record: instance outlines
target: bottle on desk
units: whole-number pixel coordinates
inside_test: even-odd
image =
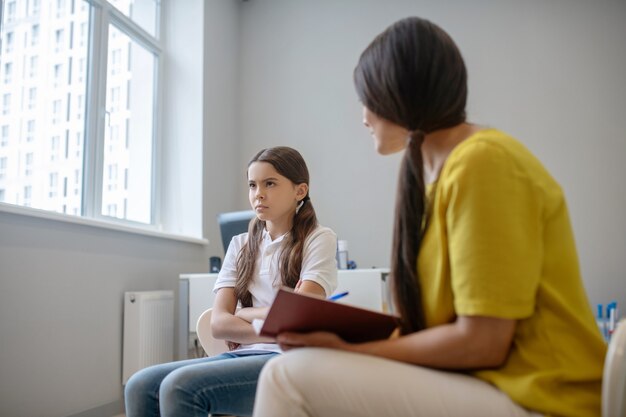
[[[338,240],[337,245],[337,269],[348,269],[348,244],[346,240]]]

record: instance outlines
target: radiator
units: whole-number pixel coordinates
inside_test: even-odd
[[[122,372],[122,384],[125,385],[128,379],[137,371],[151,365],[161,363],[173,361],[174,331],[174,298],[173,291],[142,291],[140,292],[125,292],[124,303],[124,318]]]

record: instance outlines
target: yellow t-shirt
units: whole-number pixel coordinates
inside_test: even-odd
[[[601,379],[606,346],[597,327],[582,284],[572,230],[562,190],[538,160],[518,141],[495,129],[485,129],[467,138],[451,152],[436,183],[430,186],[431,215],[418,257],[418,268],[423,295],[424,311],[428,327],[450,322],[460,315],[478,315],[518,320],[512,347],[506,363],[498,369],[477,371],[472,374],[496,386],[525,408],[552,416],[599,416],[601,407]]]

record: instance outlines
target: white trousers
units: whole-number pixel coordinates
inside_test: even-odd
[[[515,403],[505,394],[493,386],[472,376],[435,370],[370,356],[328,349],[304,348],[289,352],[268,362],[262,371],[257,389],[254,410],[254,417],[360,417],[371,416],[408,417],[413,416],[436,417],[440,416],[487,417],[535,417],[540,415],[523,408]]]

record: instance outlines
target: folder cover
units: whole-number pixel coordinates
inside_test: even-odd
[[[317,331],[326,331],[335,333],[347,342],[356,343],[388,338],[399,323],[397,317],[374,311],[335,302],[296,292],[288,288],[280,288],[259,332],[261,336],[275,337],[280,333],[288,331],[303,333]]]

